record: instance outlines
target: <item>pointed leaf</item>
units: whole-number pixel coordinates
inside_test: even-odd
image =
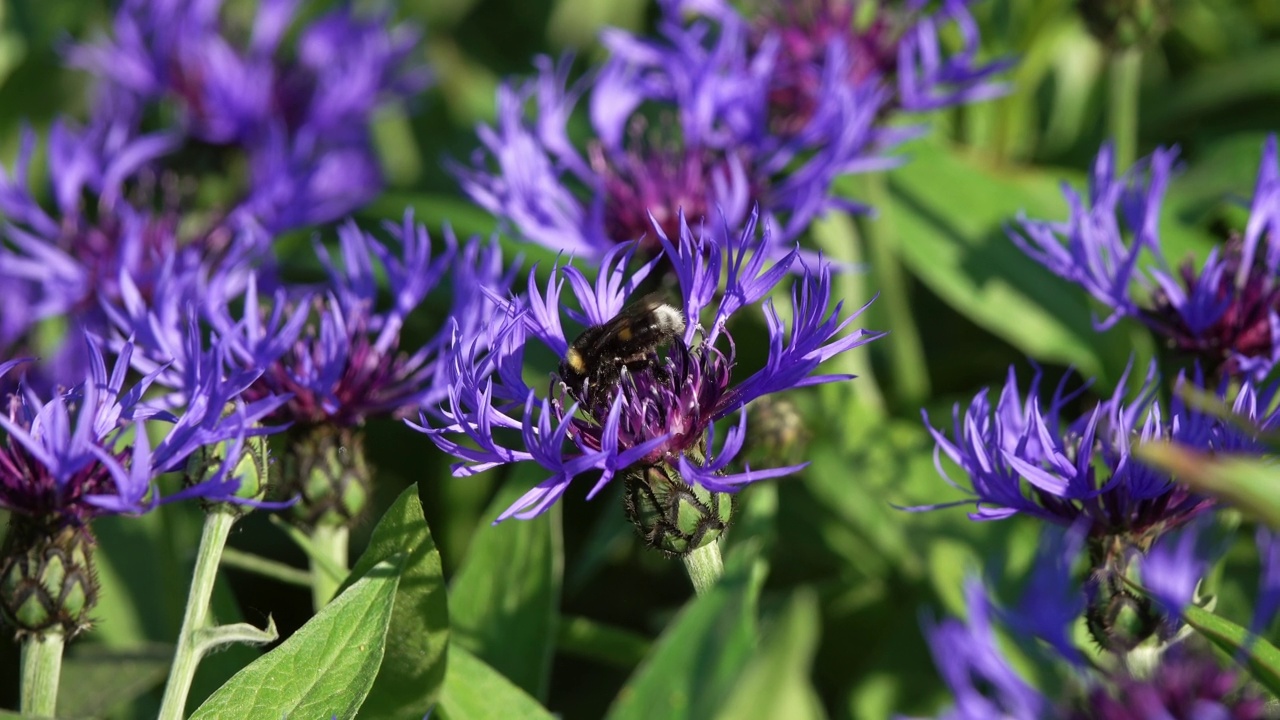
[[[402,553],[405,557],[386,643],[385,656],[372,690],[361,711],[370,717],[420,719],[435,702],[445,676],[445,656],[449,635],[449,615],[440,557],[423,515],[417,484],[408,487],[382,517],[372,534],[367,548],[350,573],[346,585],[353,583],[379,563]]]
[[[1198,607],[1190,606],[1184,611],[1184,621],[1197,630],[1219,648],[1232,657],[1243,657],[1247,667],[1254,678],[1274,695],[1280,696],[1280,650],[1262,638],[1250,635],[1248,630]]]
[[[563,565],[558,508],[530,521],[510,520],[495,526],[487,524],[542,478],[540,468],[523,466],[512,474],[491,504],[450,587],[451,620],[455,643],[463,645],[534,697],[545,697],[557,629]]]
[[[281,645],[244,668],[200,706],[191,720],[227,717],[248,719],[277,720],[282,717],[354,717],[372,686],[382,660],[404,556],[397,556],[393,562],[382,562],[335,599]]]

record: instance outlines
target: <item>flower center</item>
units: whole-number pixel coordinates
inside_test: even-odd
[[[1171,347],[1200,361],[1208,370],[1236,374],[1241,371],[1240,358],[1268,358],[1272,355],[1273,341],[1270,319],[1272,313],[1280,309],[1280,289],[1260,260],[1240,279],[1242,243],[1239,237],[1233,237],[1226,245],[1218,272],[1198,272],[1191,260],[1183,264],[1179,273],[1188,300],[1174,304],[1162,289],[1153,293],[1153,307],[1144,313],[1144,319],[1166,338]]]
[[[642,250],[652,254],[660,250],[660,242],[652,231],[655,222],[669,238],[678,238],[680,230],[679,217],[682,210],[690,226],[709,216],[716,209],[710,206],[718,188],[729,188],[741,171],[735,172],[729,159],[721,153],[708,149],[689,149],[678,139],[665,139],[645,132],[646,122],[638,116],[630,124],[625,151],[611,154],[597,142],[587,150],[592,167],[603,179],[605,233],[615,242],[623,243],[641,239]],[[753,182],[746,192],[751,198],[758,195]],[[749,167],[743,161],[740,168]]]
[[[875,77],[891,77],[897,70],[897,38],[883,12],[877,12],[876,17],[864,27],[858,28],[853,3],[839,0],[761,0],[753,29],[753,41],[758,47],[769,34],[778,37],[780,46],[769,94],[770,116],[773,131],[785,136],[797,134],[811,120],[821,99],[824,65],[829,46],[834,42],[844,42],[849,54],[846,82],[853,87]]]

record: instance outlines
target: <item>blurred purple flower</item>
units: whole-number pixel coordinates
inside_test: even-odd
[[[1069,188],[1063,189],[1072,215],[1067,223],[1022,219],[1020,232],[1011,232],[1012,240],[1054,273],[1081,286],[1110,309],[1110,315],[1094,322],[1100,330],[1111,326],[1122,317],[1137,317],[1177,350],[1190,356],[1212,371],[1255,377],[1265,375],[1280,357],[1280,284],[1276,278],[1280,260],[1280,172],[1277,168],[1277,142],[1273,135],[1264,146],[1248,223],[1243,235],[1233,235],[1223,247],[1214,249],[1199,268],[1191,259],[1174,271],[1162,253],[1159,229],[1160,209],[1178,150],[1159,149],[1124,175],[1116,178],[1113,147],[1105,145],[1095,161],[1087,201]]]
[[[244,393],[248,399],[282,395],[290,398],[273,417],[304,425],[358,426],[375,415],[404,416],[445,397],[446,385],[438,370],[438,358],[447,338],[444,330],[413,351],[401,346],[404,322],[448,274],[453,296],[450,320],[473,334],[489,320],[483,292],[506,287],[512,278],[503,266],[499,248],[474,238],[461,247],[447,228],[444,251],[433,256],[431,240],[424,225],[414,223],[412,213],[407,211],[402,222],[384,224],[395,245],[385,245],[349,221],[338,229],[341,263],[335,262],[320,244],[316,248],[329,279],[317,292],[291,292],[283,288],[276,290],[268,312],[260,318],[256,279],[243,288],[212,281],[204,307],[236,362],[245,368],[262,368],[262,376]],[[376,271],[380,267],[388,282],[391,307],[380,310]],[[242,296],[246,310],[243,319],[234,319],[228,307]]]
[[[1181,617],[1183,610],[1195,601],[1197,588],[1209,569],[1227,550],[1225,539],[1212,531],[1204,517],[1161,537],[1141,558],[1139,564],[1143,586],[1170,617]]]
[[[1175,720],[1261,720],[1274,716],[1264,695],[1254,687],[1242,687],[1241,673],[1234,669],[1222,667],[1208,650],[1188,648],[1185,642],[1172,647],[1162,654],[1159,664],[1152,673],[1140,677],[1119,670],[1104,684],[1096,684],[1077,710],[1070,715],[1070,720],[1149,720],[1153,718],[1167,718]]]
[[[1007,92],[1008,87],[992,78],[1012,64],[1008,59],[986,63],[977,61],[980,40],[978,27],[968,10],[969,0],[944,0],[936,10],[930,10],[925,0],[897,4],[860,2],[856,0],[767,0],[752,7],[755,16],[748,20],[731,4],[722,0],[679,0],[684,9],[703,12],[726,22],[750,23],[754,46],[778,43],[778,56],[770,87],[771,114],[778,129],[797,128],[821,101],[823,78],[832,72],[850,86],[882,84],[894,89],[882,111],[924,112],[994,98]],[[946,26],[953,26],[962,39],[963,47],[951,55],[943,49],[939,34]],[[843,48],[833,56],[831,47]]]
[[[962,416],[959,404],[954,407],[951,433],[930,426],[927,412],[923,415],[937,444],[935,455],[945,454],[969,476],[970,484],[966,489],[949,480],[939,461],[938,470],[950,484],[969,493],[970,499],[909,509],[922,511],[974,502],[973,520],[996,520],[1021,512],[1065,527],[1084,521],[1090,537],[1125,536],[1136,540],[1183,524],[1213,506],[1212,499],[1191,492],[1165,474],[1140,463],[1130,454],[1134,444],[1167,441],[1208,452],[1261,452],[1251,433],[1188,405],[1176,393],[1166,412],[1155,398],[1155,369],[1152,365],[1135,401],[1125,402],[1127,372],[1113,395],[1073,422],[1061,415],[1078,393],[1066,393],[1063,381],[1045,406],[1038,397],[1040,375],[1034,376],[1024,400],[1012,367],[994,409],[983,389]],[[1275,426],[1277,415],[1247,382],[1233,400],[1232,410],[1245,421],[1262,429]],[[1179,376],[1178,388],[1189,382]],[[1225,383],[1218,394],[1225,400]]]
[[[429,74],[413,59],[421,34],[405,25],[391,26],[386,12],[364,18],[345,5],[299,27],[296,47],[287,53],[280,45],[296,18],[296,0],[262,0],[244,43],[229,41],[241,33],[222,18],[222,1],[125,0],[114,19],[113,36],[72,49],[70,61],[102,78],[96,114],[139,125],[145,112],[157,103],[175,105],[187,144],[239,148],[247,155],[250,174],[246,195],[239,204],[272,232],[336,219],[367,202],[381,190],[382,179],[371,144],[370,125],[375,110],[389,102],[407,98],[428,86]]]
[[[888,93],[876,84],[850,85],[833,70],[822,75],[819,100],[804,122],[782,135],[771,128],[769,101],[770,79],[778,69],[777,39],[754,48],[747,25],[739,21],[716,24],[705,18],[684,23],[677,3],[665,2],[656,38],[641,38],[619,30],[606,30],[601,37],[612,56],[593,74],[569,83],[570,61],[539,58],[537,78],[500,87],[496,123],[478,129],[482,145],[468,166],[453,166],[465,192],[522,239],[599,260],[618,244],[645,238],[642,251],[651,256],[662,252],[650,218],[670,237],[678,235],[680,212],[693,224],[723,218],[737,231],[755,208],[777,231],[771,239],[779,257],[817,215],[836,206],[858,209],[831,196],[832,181],[842,174],[885,168],[896,163],[880,155],[891,136],[873,125]],[[585,148],[575,147],[568,134],[569,119],[585,95],[592,136]],[[831,46],[833,67],[846,62],[843,45]]]
[[[1162,649],[1154,666],[1140,676],[1131,673],[1126,662],[1084,662],[1082,653],[1071,643],[1071,630],[1084,607],[1083,594],[1070,571],[1081,550],[1080,526],[1067,532],[1048,533],[1037,553],[1027,595],[1016,611],[999,611],[980,582],[971,579],[965,587],[969,621],[947,620],[935,625],[927,622],[925,629],[936,665],[955,699],[955,705],[937,717],[946,720],[1001,718],[1013,720],[1128,720],[1221,718],[1225,720],[1259,720],[1265,716],[1265,698],[1256,687],[1244,683],[1238,670],[1221,666],[1210,649],[1187,638]],[[1059,668],[1061,659],[1069,661],[1069,677],[1051,686],[1059,689],[1050,696],[1026,683],[1016,672],[996,641],[992,617],[1001,618],[1020,646]],[[1045,582],[1056,590],[1046,594],[1039,585]],[[1058,654],[1044,652],[1051,646]]]
[[[993,608],[980,581],[972,579],[966,583],[965,594],[968,610],[968,622],[949,619],[937,624],[926,623],[925,634],[938,671],[955,698],[954,706],[937,716],[939,720],[988,720],[994,718],[1010,720],[1044,720],[1062,716],[1047,697],[1024,681],[1014,670],[1000,649],[991,622]]]
[[[203,355],[191,371],[205,380],[191,387],[186,407],[179,415],[141,403],[141,399],[155,379],[149,374],[127,389],[124,383],[134,347],[126,344],[109,372],[97,342],[85,335],[90,368],[80,384],[58,391],[46,401],[20,379],[0,419],[6,442],[0,449],[0,508],[33,517],[80,524],[102,514],[143,513],[162,501],[152,483],[161,474],[183,469],[189,456],[202,447],[227,441],[237,448],[247,437],[262,432],[252,427],[256,409],[231,402],[234,393],[225,393],[223,356],[215,350]],[[200,497],[213,501],[232,501],[239,482],[229,474],[232,463],[226,463],[209,477],[163,500]],[[163,439],[153,448],[146,429],[149,422],[171,423]],[[0,365],[0,376],[12,372],[26,361],[16,360]]]
[[[783,390],[850,378],[844,375],[811,375],[828,358],[882,336],[862,329],[838,336],[862,310],[841,321],[842,301],[829,313],[831,269],[825,262],[793,272],[798,250],[768,262],[769,238],[756,236],[756,217],[752,214],[743,230],[704,228],[696,238],[682,217],[679,234],[670,239],[658,228],[663,253],[631,273],[626,269],[637,248],[620,244],[606,254],[594,283],[574,265],[555,265],[545,289],[529,274],[527,296],[506,300],[493,296],[505,311],[505,321],[474,334],[457,330],[448,370],[449,390],[443,429],[420,427],[438,446],[462,459],[453,469],[460,477],[506,463],[534,461],[553,474],[518,500],[497,519],[535,517],[556,502],[577,475],[595,470],[603,473],[586,497],[595,497],[616,474],[631,466],[665,464],[676,470],[688,485],[698,484],[713,492],[732,492],[748,482],[793,473],[804,465],[729,473],[726,469],[742,449],[746,430],[745,406],[756,398]],[[649,348],[638,366],[625,368],[620,380],[572,387],[554,377],[546,393],[527,385],[522,375],[527,346],[535,340],[563,358],[571,347],[562,325],[562,315],[592,328],[607,323],[621,312],[628,297],[662,260],[672,265],[682,292],[679,309],[687,323],[664,356]],[[794,280],[792,292],[793,323],[789,333],[770,299],[763,304],[769,332],[766,366],[736,383],[730,382],[736,361],[733,341],[725,325],[736,312],[765,298],[783,279]],[[716,448],[714,422],[739,413]],[[562,303],[559,293],[567,281],[580,311]],[[701,322],[704,311],[714,309],[705,327]]]

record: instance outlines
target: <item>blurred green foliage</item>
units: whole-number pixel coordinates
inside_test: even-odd
[[[1131,324],[1096,334],[1087,298],[1029,260],[1007,240],[1005,225],[1018,215],[1065,218],[1059,181],[1078,186],[1106,133],[1108,54],[1089,35],[1069,0],[981,0],[974,5],[988,56],[1016,55],[1008,97],[930,117],[932,133],[902,150],[911,161],[886,177],[850,179],[847,193],[874,197],[879,216],[857,226],[905,268],[903,301],[919,336],[918,357],[903,359],[889,342],[876,342],[853,370],[864,378],[796,397],[808,425],[810,467],[799,477],[743,492],[743,525],[728,537],[729,574],[714,592],[695,601],[680,565],[641,548],[623,517],[617,488],[589,503],[572,490],[556,510],[533,521],[489,527],[504,497],[541,479],[524,472],[452,479],[446,460],[425,438],[394,422],[373,423],[367,436],[371,460],[378,469],[379,503],[355,542],[363,546],[377,519],[408,484],[417,483],[450,587],[454,645],[441,707],[449,717],[483,717],[487,704],[509,698],[522,717],[546,717],[530,697],[561,717],[722,717],[873,718],[935,712],[946,699],[920,632],[920,615],[962,612],[961,582],[968,573],[988,575],[1011,599],[1036,543],[1036,525],[1024,518],[979,525],[967,520],[962,509],[913,515],[893,508],[956,498],[936,473],[931,442],[919,419],[922,402],[936,419],[950,416],[950,404],[1000,380],[1011,363],[1025,371],[1030,357],[1055,379],[1071,364],[1106,394],[1131,356],[1152,354],[1151,342]],[[1176,254],[1202,254],[1241,218],[1236,202],[1249,193],[1264,134],[1276,131],[1280,96],[1280,5],[1270,0],[1175,0],[1169,32],[1142,56],[1137,151],[1177,142],[1187,169],[1173,182],[1160,230]],[[410,0],[396,14],[428,28],[422,54],[435,68],[438,83],[409,107],[384,112],[375,130],[391,187],[359,219],[398,218],[408,205],[434,229],[449,224],[461,233],[491,232],[493,220],[466,202],[442,166],[443,158],[467,158],[475,143],[473,124],[490,119],[499,78],[529,71],[534,54],[576,52],[585,62],[602,55],[595,36],[603,23],[643,30],[656,12],[645,0]],[[176,634],[199,525],[198,507],[176,505],[142,519],[109,519],[99,524],[103,597],[97,629],[71,649],[63,708],[123,718],[155,716],[156,659]],[[60,47],[104,31],[111,9],[99,0],[19,0],[0,5],[0,158],[12,163],[24,124],[42,132],[59,114],[84,117],[87,78],[60,65]],[[226,570],[215,601],[219,621],[276,619],[285,638],[310,616],[305,591]],[[238,525],[231,546],[300,565],[301,553],[257,514]],[[192,702],[206,697],[258,652],[239,648],[205,659]],[[1247,617],[1251,591],[1224,572],[1218,610],[1228,617]],[[111,697],[84,695],[103,684],[72,673],[104,657],[121,669]],[[304,235],[280,242],[282,261],[303,273],[316,268]],[[882,301],[867,316],[867,326],[895,331]],[[846,298],[856,308],[884,279],[874,272],[857,280],[866,295]],[[15,673],[2,673],[0,705],[13,706]],[[919,365],[925,382],[901,383],[907,361]],[[529,263],[549,254],[504,240]],[[410,332],[428,332],[440,321],[424,312]],[[16,668],[16,648],[7,643],[0,666]]]

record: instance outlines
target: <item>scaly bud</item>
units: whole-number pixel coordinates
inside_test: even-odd
[[[54,630],[60,631],[69,638],[90,626],[89,614],[97,603],[98,587],[92,554],[93,538],[88,526],[13,514],[0,556],[0,615],[20,636],[41,634]]]
[[[318,425],[289,431],[287,437],[289,447],[283,462],[283,488],[285,497],[299,497],[292,509],[296,523],[308,529],[321,525],[336,526],[350,525],[364,510],[371,492],[372,473],[367,463],[363,447],[363,432],[355,428]]]

